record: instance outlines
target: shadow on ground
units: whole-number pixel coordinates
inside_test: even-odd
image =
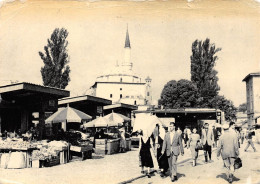
[[[216,176],[216,178],[221,178],[227,181],[228,179],[226,173],[222,173],[222,174]],[[234,176],[233,179],[233,181],[239,181],[240,179]]]

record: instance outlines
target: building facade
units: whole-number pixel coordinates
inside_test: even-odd
[[[247,116],[249,125],[251,125],[254,121],[256,117],[260,115],[260,72],[258,73],[251,73],[246,76],[243,80],[246,84],[247,103]]]
[[[122,103],[134,105],[150,105],[152,101],[152,91],[151,84],[152,78],[148,77],[144,80],[136,74],[134,73],[133,68],[133,63],[131,60],[131,45],[128,30],[127,28],[124,50],[124,59],[122,62],[118,63],[110,70],[97,77],[95,84],[86,92],[86,94],[93,95],[97,97],[105,98],[110,100],[114,103]]]

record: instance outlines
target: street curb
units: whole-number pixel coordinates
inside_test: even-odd
[[[147,175],[142,175],[135,177],[122,182],[117,183],[119,184],[125,184],[130,183],[141,178],[145,177]],[[177,165],[182,164],[186,162],[187,162],[193,158],[187,158],[189,159],[182,160],[182,161],[177,163]],[[214,152],[218,149],[215,148],[213,148],[212,152]],[[204,154],[204,153],[200,154],[199,153],[198,157],[201,156],[205,155]],[[154,170],[150,173],[153,173],[157,171]]]

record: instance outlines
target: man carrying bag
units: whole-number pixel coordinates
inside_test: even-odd
[[[217,151],[217,155],[218,159],[221,153],[221,155],[223,160],[226,168],[227,168],[227,174],[228,182],[231,183],[232,183],[233,179],[233,176],[235,168],[235,161],[239,155],[239,148],[237,136],[233,132],[229,130],[229,126],[228,124],[224,124],[223,126],[224,132],[225,133],[221,135],[219,141],[219,143]]]

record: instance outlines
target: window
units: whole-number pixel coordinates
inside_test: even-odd
[[[112,98],[112,96],[114,95],[110,94],[110,98]]]
[[[136,105],[136,99],[134,102],[134,105]]]
[[[120,94],[120,98],[122,98],[122,94]]]
[[[119,89],[122,91],[122,88]]]
[[[147,92],[147,96],[149,96],[149,92]]]
[[[120,82],[122,82],[122,78],[120,78]]]

